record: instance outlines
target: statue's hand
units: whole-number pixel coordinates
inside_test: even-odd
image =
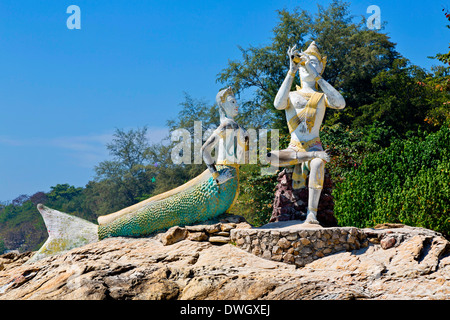
[[[227,169],[226,169],[222,171],[221,171],[220,175],[216,178],[216,183],[220,185],[229,180],[233,178],[234,176],[231,170]]]
[[[294,60],[294,58],[299,56],[298,50],[296,50],[297,45],[293,45],[295,46],[291,48],[290,46],[288,49],[287,54],[290,60],[290,71],[294,73],[299,69],[300,63],[301,62],[297,63]]]

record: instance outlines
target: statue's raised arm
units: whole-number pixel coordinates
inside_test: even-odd
[[[305,52],[299,52],[296,48],[295,44],[293,48],[289,47],[287,52],[290,62],[289,70],[275,98],[274,103],[275,108],[279,110],[283,110],[287,108],[289,104],[289,95],[291,86],[298,70],[299,72],[302,84],[302,89],[304,84],[310,89],[315,88],[316,90],[320,87],[324,94],[328,107],[335,109],[343,109],[345,106],[345,101],[342,95],[322,77],[322,74],[325,69],[327,56],[322,57],[318,51],[314,41]]]
[[[287,108],[288,104],[290,88],[291,88],[295,75],[298,70],[300,61],[297,64],[295,61],[296,56],[298,56],[298,52],[295,45],[294,47],[288,49],[287,54],[290,59],[290,65],[288,73],[285,78],[275,98],[274,103],[275,108],[279,110],[283,110]]]

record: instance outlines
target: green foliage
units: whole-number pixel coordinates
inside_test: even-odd
[[[449,236],[450,232],[450,191],[448,182],[449,174],[450,144],[450,130],[448,126],[442,126],[438,132],[427,135],[421,134],[406,140],[395,140],[390,147],[367,156],[360,167],[345,175],[345,180],[337,186],[333,193],[335,200],[335,214],[339,224],[360,227],[367,227],[386,222],[396,222],[433,229]]]
[[[372,103],[361,106],[360,113],[355,119],[353,126],[358,127],[363,126],[374,121],[382,121],[396,130],[399,134],[404,136],[409,131],[415,131],[420,127],[425,125],[424,121],[428,113],[438,105],[439,93],[422,83],[427,79],[427,73],[422,69],[409,63],[406,59],[397,59],[390,70],[382,71],[372,79],[372,85],[376,99]]]
[[[14,200],[10,203],[0,206],[0,252],[7,250],[13,250],[18,249],[22,251],[33,250],[37,249],[37,246],[45,241],[47,236],[45,227],[42,219],[31,199],[33,199],[34,195],[30,197],[22,195]]]
[[[7,249],[6,250],[5,244],[3,239],[0,239],[0,255],[4,253]]]
[[[331,156],[331,161],[327,163],[327,167],[332,177],[332,180],[336,183],[340,182],[348,171],[349,172],[360,166],[365,157],[372,153],[380,150],[390,145],[398,136],[394,129],[382,123],[375,121],[374,123],[359,129],[352,129],[341,124],[337,124],[330,126],[322,126],[320,134],[324,149],[328,150]]]
[[[48,195],[49,200],[53,201],[64,200],[69,200],[76,196],[80,194],[82,190],[82,188],[76,188],[73,186],[68,185],[70,184],[58,184],[58,185],[51,187],[51,191]]]
[[[429,124],[438,127],[450,120],[450,67],[436,66],[432,68],[433,73],[428,75],[424,82],[421,82],[420,85],[425,87],[433,93],[432,100],[432,107],[428,111],[424,121]]]
[[[192,134],[194,134],[194,121],[200,121],[201,123],[203,132],[211,128],[215,129],[219,126],[220,122],[218,108],[216,104],[210,105],[206,102],[207,101],[195,99],[188,94],[184,92],[184,101],[179,105],[182,107],[175,119],[171,119],[166,122],[170,132],[179,129],[187,129]]]
[[[269,222],[272,212],[272,207],[275,188],[277,181],[277,175],[261,175],[261,165],[242,165],[240,171],[240,194],[237,202],[231,212],[245,217],[248,222],[255,226],[260,226]]]
[[[98,216],[113,212],[136,203],[140,200],[143,194],[151,194],[155,186],[154,181],[156,177],[154,163],[156,162],[150,155],[150,146],[147,135],[147,127],[125,131],[121,129],[116,129],[113,140],[107,147],[113,159],[101,162],[95,168],[96,175],[95,180],[90,182],[86,187],[87,203],[83,204],[84,209],[94,213]]]
[[[138,175],[140,171],[135,167],[142,165],[147,160],[145,156],[147,150],[149,146],[148,139],[146,136],[148,130],[146,126],[135,130],[133,129],[126,131],[119,129],[116,130],[113,136],[113,141],[107,144],[107,148],[109,151],[111,156],[113,156],[119,168],[123,170],[127,170],[134,175]],[[101,169],[101,164],[96,169],[97,175],[101,176],[106,174],[108,178],[109,171],[103,172]]]

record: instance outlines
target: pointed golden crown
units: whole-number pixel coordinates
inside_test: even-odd
[[[225,89],[220,91],[218,95],[220,99],[220,100],[223,104],[226,100],[227,96],[232,95],[234,95],[234,93],[230,85],[229,87]]]
[[[323,56],[321,55],[315,42],[316,41],[312,41],[312,42],[309,46],[304,52],[306,54],[315,56],[322,64],[322,70],[320,74],[322,74],[324,71],[327,59],[327,56]]]

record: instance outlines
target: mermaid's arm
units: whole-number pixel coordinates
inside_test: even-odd
[[[212,174],[212,175],[215,180],[219,176],[219,172],[218,172],[216,167],[211,153],[216,144],[218,143],[220,139],[225,133],[225,129],[223,126],[219,126],[206,141],[201,148],[201,153],[204,160],[207,166],[207,167]]]

